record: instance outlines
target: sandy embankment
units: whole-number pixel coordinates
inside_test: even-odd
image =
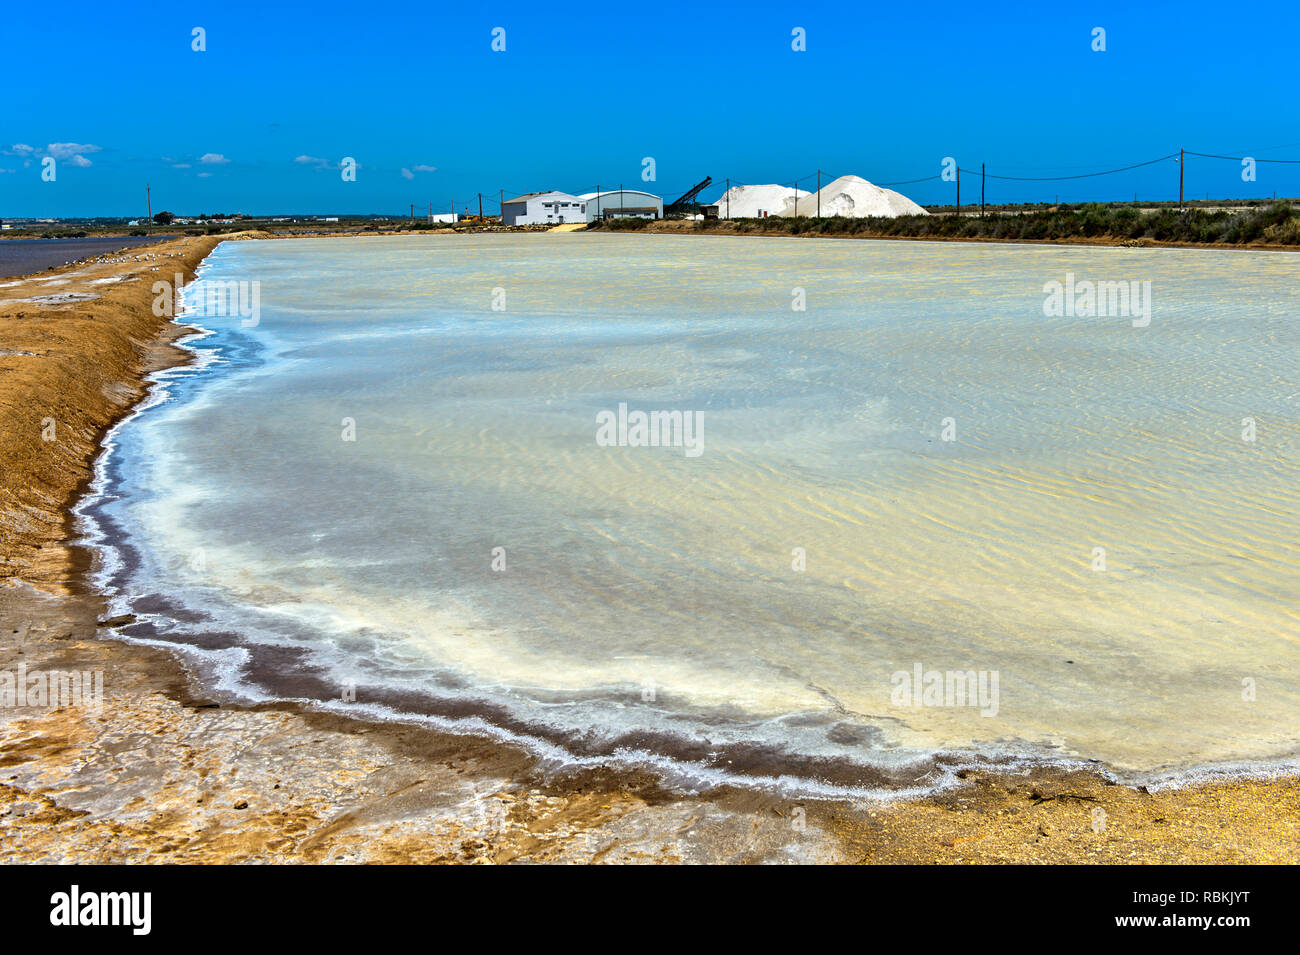
[[[171,343],[185,330],[151,314],[152,282],[191,271],[220,239],[203,237],[142,247],[0,287],[0,634],[0,671],[103,670],[106,701],[100,713],[86,707],[0,709],[0,861],[132,862],[289,861],[878,861],[882,862],[1081,861],[1300,861],[1300,787],[1295,780],[1225,783],[1154,795],[1108,784],[1096,774],[1046,771],[1029,776],[970,775],[964,788],[929,800],[868,806],[793,801],[735,790],[691,798],[664,792],[651,779],[600,771],[546,778],[530,757],[509,747],[407,727],[374,725],[285,706],[222,708],[202,698],[177,660],[162,651],[111,641],[102,601],[78,584],[86,555],[67,545],[69,507],[85,486],[104,431],[140,398],[147,371],[185,358]],[[41,439],[53,418],[54,441]]]

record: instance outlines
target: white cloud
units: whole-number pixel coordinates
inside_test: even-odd
[[[436,172],[437,167],[423,164],[416,164],[413,168],[416,172],[425,173],[429,173]]]
[[[202,172],[197,174],[199,178],[210,178],[213,174],[209,172]]]
[[[84,158],[83,154],[101,151],[101,147],[89,144],[67,143],[51,143],[46,148],[46,153],[58,159],[71,159]],[[83,165],[89,165],[88,161]],[[82,163],[75,163],[81,166]]]
[[[67,143],[52,143],[42,148],[19,143],[14,144],[10,150],[0,150],[3,154],[23,157],[28,159],[36,157],[51,157],[75,167],[85,168],[91,166],[91,161],[83,154],[101,152],[101,147],[91,144]]]
[[[401,173],[402,177],[408,180],[411,180],[415,178],[414,174],[410,170],[406,168],[402,168]]]
[[[191,164],[187,163],[174,163],[172,168],[181,169],[187,169],[192,168]]]
[[[224,155],[215,153],[207,153],[200,157],[200,162],[204,164],[226,164],[230,162]]]

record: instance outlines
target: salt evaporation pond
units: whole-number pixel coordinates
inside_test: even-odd
[[[260,282],[260,322],[205,316],[204,364],[167,380],[168,397],[122,426],[89,519],[112,542],[100,574],[142,623],[127,633],[185,647],[218,692],[318,699],[347,712],[405,717],[520,740],[556,763],[651,764],[682,786],[730,780],[823,793],[938,785],[962,759],[1099,761],[1125,779],[1185,779],[1208,768],[1278,767],[1295,758],[1300,711],[1296,478],[1300,319],[1294,254],[794,239],[571,234],[287,240],[222,244],[206,262],[204,279]],[[1079,281],[1151,281],[1150,324],[1125,316],[1045,316],[1045,283]],[[702,423],[702,453],[597,442],[598,415],[624,410],[694,413]],[[984,700],[905,695],[912,676],[953,671],[983,679]]]

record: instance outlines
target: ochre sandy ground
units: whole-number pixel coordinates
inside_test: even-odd
[[[185,330],[151,313],[153,282],[191,271],[219,240],[207,237],[172,240],[0,286],[0,670],[104,670],[106,702],[100,711],[85,707],[0,709],[0,861],[19,862],[923,862],[1300,862],[1300,783],[1295,779],[1223,782],[1154,794],[1110,784],[1098,773],[1043,770],[1024,775],[971,773],[958,789],[924,800],[871,804],[801,802],[734,789],[689,796],[666,791],[652,778],[613,772],[544,773],[526,753],[488,741],[322,714],[291,705],[231,708],[204,698],[180,660],[163,651],[116,641],[101,599],[83,588],[84,551],[68,545],[68,508],[84,488],[104,430],[142,397],[144,375],[186,354],[170,344]],[[28,299],[71,292],[95,298],[35,303]],[[41,438],[53,418],[55,441]]]

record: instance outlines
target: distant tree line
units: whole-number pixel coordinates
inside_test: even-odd
[[[1256,243],[1300,246],[1300,210],[1286,202],[1275,202],[1261,208],[1240,211],[1164,208],[1146,211],[1130,205],[1112,206],[1095,203],[1069,209],[1049,209],[1010,213],[991,213],[985,216],[957,215],[902,216],[897,218],[779,217],[723,220],[698,220],[693,224],[698,232],[711,230],[794,235],[848,235],[1006,240],[1064,240],[1080,238],[1120,241],[1186,242],[1191,243],[1237,245]],[[615,219],[589,226],[617,230],[646,229],[649,220]]]

